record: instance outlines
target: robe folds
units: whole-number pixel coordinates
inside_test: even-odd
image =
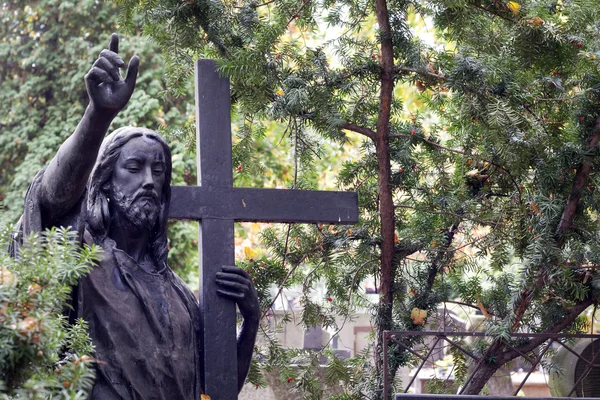
[[[65,311],[71,321],[82,317],[89,325],[89,333],[94,347],[96,363],[96,381],[90,398],[96,400],[128,399],[137,400],[164,400],[168,399],[193,400],[200,398],[200,347],[199,338],[200,320],[198,302],[182,280],[166,265],[159,266],[156,271],[148,272],[140,266],[125,252],[117,248],[113,240],[106,238],[99,244],[103,250],[99,261],[88,275],[82,278],[72,292],[70,307]],[[43,169],[34,179],[26,195],[24,213],[19,222],[18,231],[14,241],[13,253],[18,253],[18,246],[23,236],[54,226],[68,226],[77,232],[80,243],[91,244],[95,242],[86,225],[87,190],[75,207],[57,221],[50,221],[43,211],[39,201]]]

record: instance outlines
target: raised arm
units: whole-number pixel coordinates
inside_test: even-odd
[[[124,67],[125,63],[118,55],[118,34],[112,34],[109,48],[102,51],[85,78],[86,87],[90,102],[80,122],[72,135],[62,144],[57,153],[50,163],[42,179],[41,202],[45,212],[52,220],[68,212],[79,200],[85,189],[88,178],[95,163],[98,152],[103,139],[112,121],[128,102],[134,90],[139,66],[139,58],[135,55],[130,61],[125,79],[122,78],[119,69]]]

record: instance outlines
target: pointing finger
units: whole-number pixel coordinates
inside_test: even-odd
[[[109,50],[105,49],[100,53],[100,57],[104,57],[105,58],[109,61],[115,66],[119,68],[121,68],[125,66],[125,64],[121,57],[117,54]]]
[[[119,53],[118,52],[119,39],[118,34],[114,33],[111,36],[109,48],[110,50],[111,51],[115,53]]]
[[[113,65],[110,61],[103,57],[101,57],[92,65],[95,67],[102,69],[108,73],[114,81],[119,81],[121,78],[118,68]]]
[[[139,66],[139,57],[135,54],[131,59],[128,66],[127,74],[125,80],[125,81],[127,85],[130,89],[132,92],[135,87]]]

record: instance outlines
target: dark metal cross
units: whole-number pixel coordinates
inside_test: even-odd
[[[239,188],[233,188],[231,148],[232,142],[230,119],[230,96],[229,81],[219,76],[213,60],[198,60],[195,65],[198,183],[196,187],[172,187],[170,218],[195,220],[199,221],[200,295],[202,358],[204,372],[203,391],[214,400],[232,400],[237,398],[236,312],[234,303],[216,294],[215,274],[224,265],[234,265],[234,222],[245,221],[350,224],[358,220],[357,193],[339,192]]]

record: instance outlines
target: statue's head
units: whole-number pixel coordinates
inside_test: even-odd
[[[171,163],[171,154],[168,145],[156,132],[144,128],[126,127],[115,131],[105,138],[99,152],[96,164],[88,182],[88,224],[93,235],[102,241],[109,233],[111,224],[117,224],[133,234],[146,230],[149,234],[149,252],[158,264],[166,261],[167,251],[167,239],[166,232],[170,199]]]

